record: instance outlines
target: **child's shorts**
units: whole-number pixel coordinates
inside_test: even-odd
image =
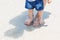
[[[31,2],[27,0],[26,0],[25,7],[25,8],[30,9],[34,9],[34,8],[38,11],[45,9],[44,8],[44,4],[43,0],[38,0]]]

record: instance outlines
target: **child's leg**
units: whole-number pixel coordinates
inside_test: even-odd
[[[33,18],[33,9],[29,9],[31,10],[28,10],[28,19],[25,23],[25,25],[29,25],[27,26],[31,25]]]
[[[36,16],[36,18],[34,22],[33,26],[37,26],[42,23],[40,23],[41,21],[43,12],[44,6],[44,0],[41,0],[36,2],[36,6],[35,7],[38,12]]]
[[[33,26],[37,26],[41,24],[43,24],[42,15],[43,15],[43,11],[38,11],[38,12],[35,18],[36,18],[34,22]]]
[[[29,9],[31,10],[28,10],[28,16],[31,21],[33,18],[33,9]]]
[[[39,11],[38,10],[37,17],[38,21],[41,25],[43,22],[42,18],[43,14],[43,10]]]
[[[26,0],[25,8],[28,9],[28,20],[24,23],[28,26],[30,26],[33,20],[33,13],[34,5],[33,7],[34,3],[35,2],[30,2]]]

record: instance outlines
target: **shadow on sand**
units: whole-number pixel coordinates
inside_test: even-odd
[[[13,29],[11,29],[5,32],[5,36],[16,38],[21,37],[23,35],[24,31],[25,30],[30,32],[31,31],[35,30],[37,28],[31,27],[33,26],[29,27],[26,27],[26,25],[24,25],[24,21],[26,20],[28,16],[27,17],[28,13],[27,11],[22,12],[24,13],[20,13],[22,14],[16,17],[9,21],[11,22],[8,22],[16,27]],[[44,11],[43,16],[43,20],[47,19],[47,17],[48,19],[51,13],[49,12]],[[39,27],[41,27],[45,26],[43,25],[41,26]],[[36,13],[35,11],[34,13]]]

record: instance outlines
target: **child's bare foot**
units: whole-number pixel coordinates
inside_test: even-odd
[[[42,20],[35,20],[33,26],[36,27],[40,25],[44,25],[44,21]]]
[[[31,19],[27,19],[29,20],[26,20],[24,24],[28,26],[30,26],[32,24],[33,20]]]
[[[34,20],[33,26],[36,27],[40,25],[40,23],[37,18]]]

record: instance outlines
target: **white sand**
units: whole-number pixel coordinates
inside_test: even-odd
[[[29,28],[28,28],[23,24],[25,19],[26,19],[27,15],[27,14],[26,10],[27,11],[24,7],[24,3],[26,3],[24,1],[26,0],[0,0],[0,40],[60,40],[60,7],[59,3],[60,5],[60,0],[52,0],[52,2],[49,6],[48,3],[46,7],[45,8],[45,12],[44,10],[45,15],[43,16],[45,16],[44,20],[46,25],[49,25],[47,26],[43,26],[40,28],[31,28],[33,27]]]

